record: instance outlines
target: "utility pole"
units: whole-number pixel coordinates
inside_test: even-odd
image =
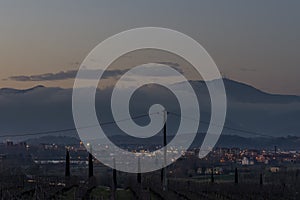
[[[167,135],[167,114],[168,114],[166,110],[164,110],[163,115],[164,113],[163,124],[164,122],[163,133],[163,139],[164,155],[164,166],[162,170],[163,176],[163,183],[162,181],[163,187],[163,191],[166,191],[167,189],[167,166],[166,168],[167,164]]]

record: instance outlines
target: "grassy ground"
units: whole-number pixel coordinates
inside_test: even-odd
[[[97,186],[99,187],[97,187],[91,191],[90,196],[90,198],[97,198],[106,199],[110,199],[111,195],[111,192],[109,188],[105,187]]]
[[[117,199],[128,200],[130,200],[134,198],[132,192],[129,190],[118,190],[117,189],[116,194]]]
[[[69,190],[65,192],[61,195],[60,194],[59,199],[69,200],[73,200],[74,199],[74,195],[76,190],[76,188],[74,187]]]
[[[110,188],[104,187],[98,186],[100,187],[97,187],[91,191],[90,196],[91,199],[95,198],[98,199],[110,199],[112,194]],[[117,188],[116,194],[116,198],[119,199],[126,200],[130,200],[134,198],[132,192],[130,190],[118,189]]]

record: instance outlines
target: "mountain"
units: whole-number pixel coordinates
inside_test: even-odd
[[[40,88],[45,88],[44,86],[40,85],[36,86],[35,87],[23,90],[16,89],[12,88],[1,88],[0,91],[0,95],[4,95],[15,94],[25,93],[36,90]]]
[[[300,102],[300,97],[295,95],[289,95],[271,94],[264,92],[246,84],[230,80],[231,79],[223,79],[226,89],[227,95],[233,100],[246,103],[257,103],[278,104],[283,104]]]
[[[237,135],[243,137],[257,137],[256,132],[277,137],[281,137],[289,135],[296,136],[300,136],[300,96],[270,94],[266,93],[246,84],[227,79],[224,79],[228,102],[226,126],[222,134],[233,135]],[[17,134],[32,133],[63,129],[74,128],[72,112],[72,89],[53,88],[38,86],[33,88],[22,90],[4,88],[0,89],[0,136],[6,135]],[[132,112],[132,116],[140,115],[148,112],[149,107],[155,103],[160,103],[166,106],[167,110],[179,111],[177,102],[172,93],[161,87],[155,85],[151,87],[143,87],[136,92],[132,98],[130,107]],[[110,96],[113,88],[106,88],[97,90],[96,99],[96,108],[99,120],[102,122],[114,121],[110,109]],[[203,81],[191,81],[190,83],[196,92],[198,97],[201,111],[201,120],[205,121],[209,121],[210,117],[210,100],[206,86]],[[108,135],[122,135],[118,127],[112,124],[104,128]],[[179,122],[174,116],[168,116],[169,122],[170,132],[175,132]],[[72,136],[76,135],[76,131],[69,131],[55,134],[62,136]],[[135,120],[137,124],[144,125],[149,123],[149,118],[145,118]],[[205,132],[207,126],[202,123],[199,132]],[[242,133],[236,129],[247,130]],[[19,137],[20,141],[28,137]],[[206,84],[214,84],[213,80]],[[2,137],[4,141],[10,137]]]

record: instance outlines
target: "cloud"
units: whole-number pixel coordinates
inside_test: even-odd
[[[56,81],[61,80],[74,79],[76,76],[78,71],[76,70],[70,70],[66,71],[62,71],[55,73],[47,73],[35,75],[31,75],[27,76],[27,75],[12,76],[8,78],[2,80],[10,80],[23,82],[36,81]],[[114,70],[108,70],[103,73],[102,78],[102,79],[106,79],[119,76],[127,72],[129,70],[127,69],[118,69]],[[93,70],[83,69],[81,74],[79,78],[86,79],[98,79],[99,70]],[[177,70],[182,73],[179,64],[175,63],[167,62],[162,62],[157,64],[167,65]],[[154,74],[157,75],[164,76],[164,74],[161,70]],[[156,63],[151,63],[154,64]]]
[[[72,70],[68,71],[63,71],[56,73],[48,73],[36,75],[27,76],[23,75],[19,76],[13,76],[9,77],[10,80],[19,81],[44,81],[61,80],[70,79],[75,77],[77,72],[75,70]]]
[[[70,70],[68,71],[63,71],[56,73],[49,73],[34,75],[27,76],[23,75],[17,76],[12,76],[7,79],[2,79],[5,80],[11,80],[23,82],[32,81],[52,81],[63,80],[72,79],[76,78],[77,70]],[[83,68],[80,78],[85,79],[97,79],[97,75],[99,74],[99,70],[84,70]],[[108,78],[121,75],[122,74],[126,72],[128,70],[109,70],[104,72],[102,78]]]
[[[167,66],[175,67],[179,67],[181,66],[177,63],[171,62],[158,62],[158,64],[169,65]]]
[[[156,64],[160,64],[169,66],[175,69],[181,73],[182,74],[185,72],[183,71],[181,66],[177,63],[171,62],[159,62]]]
[[[183,74],[183,72],[179,67],[179,65],[171,65],[164,63],[146,63],[148,64],[139,65],[144,68],[135,69],[133,73],[130,73],[130,76],[137,76],[144,77],[142,76],[149,77],[175,77],[173,76],[177,77],[178,75],[171,73],[170,72],[165,66],[166,65],[176,70],[180,73]]]

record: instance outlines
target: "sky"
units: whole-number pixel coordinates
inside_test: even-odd
[[[186,1],[178,0],[118,0],[89,0],[85,1],[79,0],[0,0],[0,87],[26,88],[40,85],[71,88],[73,84],[72,74],[76,73],[80,64],[90,51],[98,44],[110,36],[132,28],[151,26],[170,28],[186,34],[198,41],[210,54],[225,77],[252,85],[257,88],[270,93],[291,94],[300,95],[299,77],[300,73],[300,58],[299,54],[300,40],[300,11],[300,1],[259,0],[245,1],[236,0],[220,1],[211,0],[207,1],[193,0]],[[49,76],[53,74],[58,77],[67,74],[71,76],[67,79],[29,79],[38,75]]]

